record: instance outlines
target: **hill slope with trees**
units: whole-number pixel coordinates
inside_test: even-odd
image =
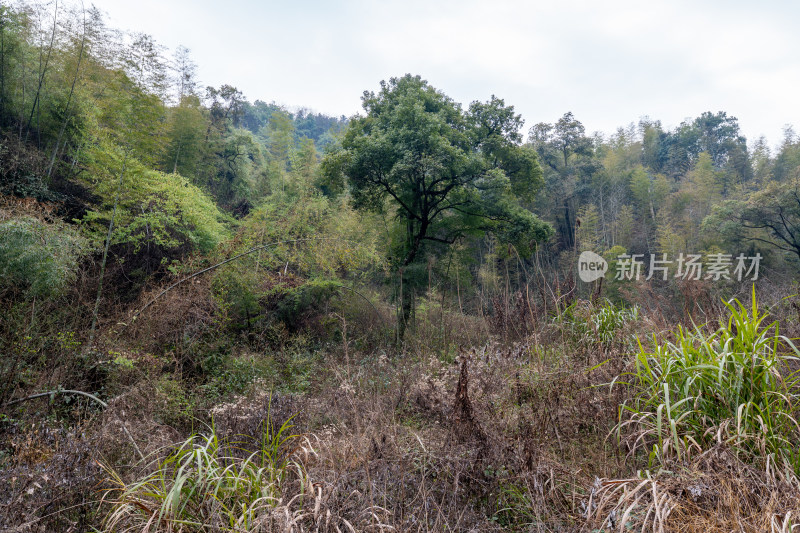
[[[340,117],[248,99],[233,85],[202,87],[189,49],[167,50],[147,35],[110,29],[97,8],[20,2],[0,4],[0,488],[0,531],[618,531],[795,531],[800,521],[800,379],[798,373],[800,234],[800,138],[788,127],[779,147],[743,137],[737,119],[724,111],[707,112],[672,129],[646,117],[611,134],[590,133],[573,113],[528,128],[511,104],[491,94],[460,104],[419,76],[401,73],[364,92],[362,114]],[[606,277],[587,283],[579,279],[579,256],[588,250],[607,263]]]

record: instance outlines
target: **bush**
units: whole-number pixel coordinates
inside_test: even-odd
[[[274,290],[277,296],[281,296],[276,305],[276,317],[290,328],[295,328],[302,323],[304,318],[308,318],[321,313],[327,303],[335,296],[339,294],[341,285],[337,282],[326,280],[309,280],[303,284],[296,287],[287,288],[279,286]]]
[[[33,218],[17,218],[0,222],[0,286],[0,290],[22,289],[27,297],[50,297],[60,295],[74,277],[80,256],[86,251],[87,242],[69,227],[45,223]]]
[[[677,329],[674,341],[656,345],[652,352],[640,347],[633,378],[639,393],[633,401],[623,405],[623,414],[628,418],[619,424],[618,429],[631,428],[636,449],[646,445],[650,450],[650,458],[663,464],[670,459],[682,460],[694,452],[701,452],[716,444],[723,444],[732,448],[740,458],[763,465],[769,469],[782,469],[788,475],[800,475],[800,426],[797,421],[800,404],[800,375],[790,370],[800,354],[791,340],[779,334],[777,322],[764,325],[767,315],[759,312],[754,291],[752,306],[749,310],[737,300],[726,304],[730,316],[714,331]]]
[[[98,242],[103,242],[115,206],[118,202],[112,244],[130,244],[136,250],[143,246],[157,246],[167,250],[187,246],[208,253],[229,236],[226,224],[229,220],[217,207],[208,195],[187,179],[177,174],[167,174],[149,169],[140,162],[123,154],[122,150],[107,142],[101,142],[90,150],[88,163],[91,179],[87,184],[100,199],[101,203],[96,210],[89,211],[81,220],[89,228]],[[120,174],[123,178],[120,195]]]
[[[587,301],[578,301],[568,306],[561,314],[556,317],[555,322],[564,326],[570,334],[572,340],[584,345],[610,345],[616,343],[626,346],[630,342],[631,348],[634,344],[633,336],[628,334],[625,327],[639,319],[639,311],[637,307],[628,308],[618,307],[606,299],[601,305],[595,305]]]

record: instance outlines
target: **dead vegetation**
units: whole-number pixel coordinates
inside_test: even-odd
[[[795,478],[750,464],[727,445],[721,443],[681,460],[655,465],[645,450],[617,440],[614,429],[620,421],[619,406],[630,400],[634,390],[620,378],[633,370],[635,339],[657,330],[662,318],[628,310],[621,314],[605,304],[580,301],[564,307],[554,320],[536,310],[520,341],[501,342],[502,336],[477,346],[432,351],[434,333],[425,329],[403,355],[358,341],[366,336],[339,314],[341,346],[329,346],[301,390],[282,385],[280,376],[252,381],[245,394],[213,404],[197,398],[204,385],[181,373],[177,355],[152,355],[159,343],[178,346],[181,340],[213,330],[218,312],[203,283],[188,286],[153,306],[154,314],[123,328],[108,328],[102,340],[109,347],[125,342],[131,347],[113,352],[115,396],[104,412],[79,399],[68,405],[61,397],[6,409],[2,422],[4,456],[0,482],[8,488],[0,502],[0,522],[10,531],[80,531],[93,526],[105,531],[534,531],[798,532],[800,486]],[[219,441],[215,454],[220,473],[229,467],[240,473],[250,454],[263,450],[265,435],[274,435],[288,423],[291,437],[280,450],[283,474],[262,485],[269,495],[253,500],[230,498],[249,509],[246,516],[205,498],[192,504],[203,525],[169,515],[159,497],[136,491],[157,479],[168,495],[175,487],[180,450],[202,451],[212,436]],[[148,460],[138,462],[120,424],[124,423]],[[71,419],[71,430],[59,430],[53,421]],[[458,316],[442,316],[439,323],[457,324]],[[276,360],[292,364],[291,348]],[[790,301],[778,310],[793,312]]]

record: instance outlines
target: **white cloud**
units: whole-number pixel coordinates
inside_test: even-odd
[[[588,129],[610,133],[646,114],[671,126],[702,112],[723,110],[739,118],[744,132],[752,139],[763,133],[777,143],[784,123],[800,124],[800,107],[794,103],[794,91],[800,81],[800,68],[796,54],[800,40],[792,25],[800,9],[780,2],[757,5],[743,2],[643,2],[623,0],[604,2],[572,0],[559,2],[399,1],[350,0],[336,4],[316,1],[294,3],[230,0],[223,2],[175,0],[171,2],[96,0],[98,6],[109,11],[115,25],[146,31],[168,46],[185,45],[192,49],[203,81],[213,85],[229,83],[241,88],[250,99],[274,100],[287,105],[302,105],[336,115],[358,112],[363,90],[377,90],[379,80],[408,73],[419,74],[463,104],[495,94],[515,106],[529,124],[554,120],[571,109]]]

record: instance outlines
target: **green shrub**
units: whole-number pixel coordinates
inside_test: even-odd
[[[88,212],[82,220],[99,243],[104,240],[115,203],[117,207],[112,244],[132,244],[135,250],[142,246],[155,245],[168,249],[188,245],[203,252],[209,252],[230,235],[226,224],[230,220],[217,207],[209,196],[186,178],[177,174],[167,174],[152,170],[133,158],[125,156],[122,150],[108,141],[101,141],[88,152],[89,178],[86,183],[101,200],[97,209]],[[120,174],[124,178],[120,187]]]
[[[338,282],[327,280],[310,280],[303,284],[293,288],[278,287],[272,292],[279,297],[276,308],[276,317],[291,328],[296,328],[299,321],[305,316],[309,316],[321,312],[326,303],[339,294],[341,286]]]
[[[626,344],[629,340],[633,346],[633,337],[625,334],[625,326],[639,319],[639,312],[637,307],[627,308],[616,306],[606,299],[598,306],[586,301],[576,302],[567,307],[563,312],[556,317],[555,322],[566,328],[573,340],[581,344],[610,344],[616,342]]]
[[[33,218],[17,218],[0,222],[0,290],[21,289],[29,297],[44,297],[55,296],[63,292],[75,275],[79,259],[87,249],[87,242],[77,232],[66,226],[47,224]]]
[[[220,317],[224,317],[224,326],[239,330],[250,329],[254,321],[258,321],[262,316],[264,311],[259,300],[261,291],[262,280],[258,278],[258,273],[242,269],[237,264],[219,271],[213,279],[212,288],[219,307],[222,312]]]
[[[156,412],[156,416],[159,422],[175,427],[190,427],[196,413],[197,400],[184,383],[172,376],[164,375],[156,384],[156,396],[158,400]]]
[[[309,193],[296,198],[278,194],[268,197],[243,220],[240,232],[241,241],[247,248],[272,242],[276,244],[257,256],[264,266],[268,264],[270,268],[288,268],[302,272],[306,277],[321,278],[330,278],[349,274],[361,276],[381,267],[382,259],[380,231],[381,227],[376,220],[355,212],[347,201],[334,201],[316,194]],[[299,239],[299,242],[281,242]],[[256,262],[256,256],[249,259]]]
[[[624,418],[617,430],[630,429],[637,449],[645,446],[649,449],[651,462],[686,459],[689,454],[703,451],[718,443],[730,446],[743,459],[762,464],[771,470],[781,469],[787,474],[800,474],[800,426],[797,421],[800,404],[800,375],[792,369],[800,354],[791,340],[779,334],[777,322],[765,325],[766,314],[759,313],[754,291],[750,310],[737,300],[727,304],[729,318],[712,331],[698,327],[691,331],[678,328],[674,341],[656,345],[653,351],[646,351],[641,344],[633,377],[638,393],[634,400],[623,405]]]
[[[55,201],[59,200],[59,195],[50,190],[44,181],[44,176],[42,170],[45,162],[41,152],[27,146],[13,135],[6,135],[0,138],[0,190],[0,194],[16,196],[20,198],[34,198],[41,201]]]

